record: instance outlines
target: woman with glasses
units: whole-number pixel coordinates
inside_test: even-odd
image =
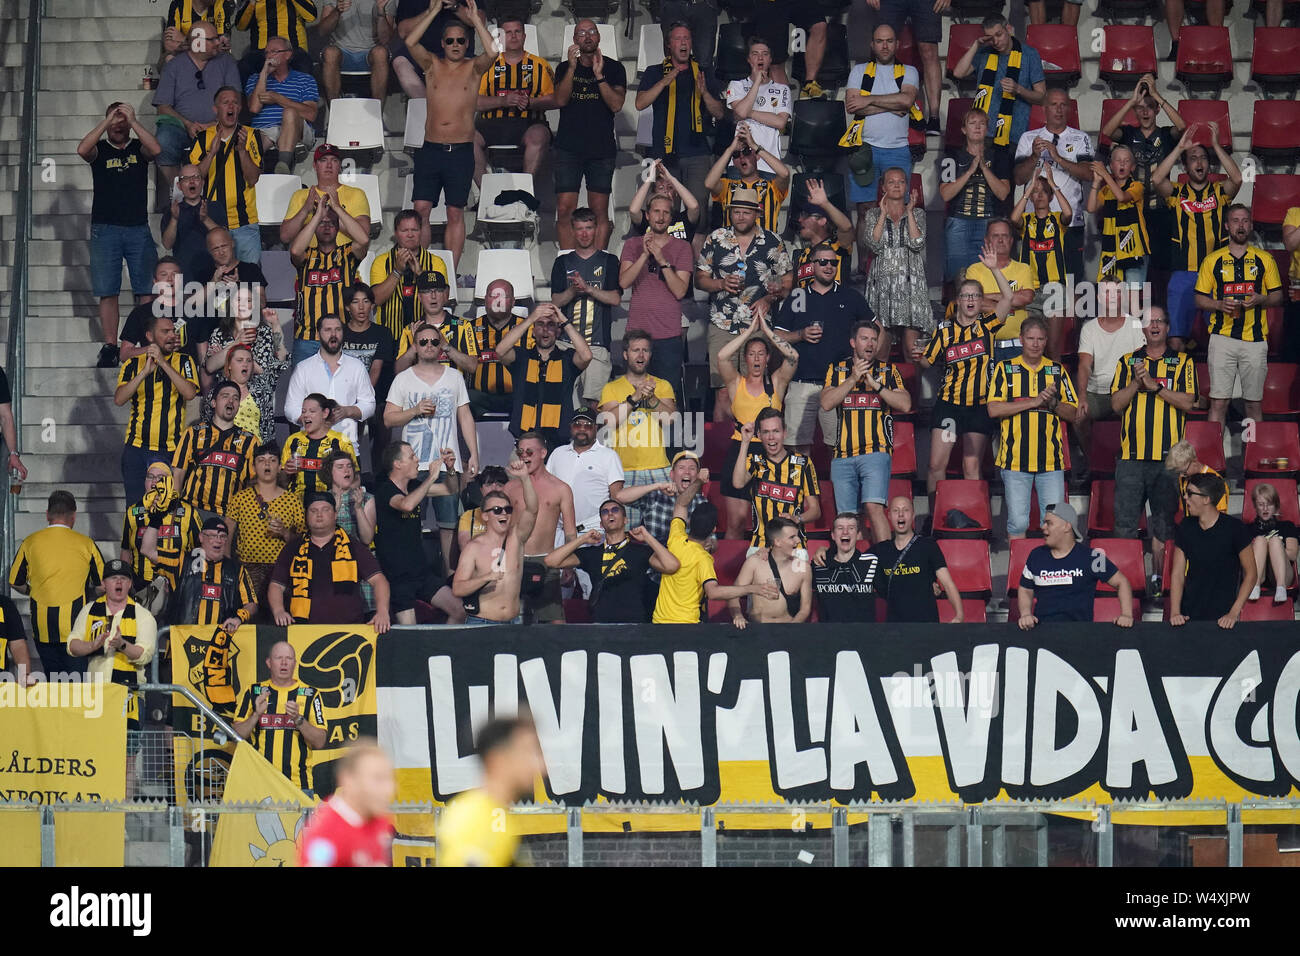
[[[209,336],[203,367],[220,382],[227,379],[227,362],[232,351],[241,347],[249,351],[253,360],[252,373],[246,385],[259,410],[259,439],[264,442],[273,441],[275,432],[275,394],[279,378],[288,367],[288,349],[284,341],[277,311],[270,307],[263,308],[259,316],[255,310],[260,295],[250,285],[240,285],[228,300],[226,312]],[[211,400],[205,396],[203,412],[204,421],[211,417]]]
[[[250,574],[257,594],[261,616],[265,619],[265,595],[270,572],[286,542],[300,534],[305,528],[302,497],[280,486],[280,448],[273,441],[258,446],[254,453],[254,480],[250,486],[240,491],[232,498],[225,517],[237,558]]]
[[[373,546],[376,532],[376,511],[375,498],[362,486],[359,474],[351,457],[345,452],[336,450],[327,456],[322,465],[322,473],[328,477],[330,488],[336,503],[337,523],[352,539],[357,540],[369,547]],[[362,599],[368,615],[375,610],[373,587],[369,582],[364,581],[360,583]]]
[[[913,188],[910,192],[907,175],[903,169],[892,166],[882,177],[882,196],[878,206],[869,210],[864,219],[864,240],[866,247],[874,257],[867,277],[866,298],[878,322],[887,329],[903,328],[904,355],[911,355],[921,334],[933,334],[936,326],[925,270],[925,212],[919,205],[919,192]],[[881,353],[887,357],[890,351],[888,343],[882,343]]]

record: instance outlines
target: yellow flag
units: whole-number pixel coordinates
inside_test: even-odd
[[[842,136],[839,141],[838,145],[842,147],[858,147],[862,145],[863,141],[863,119],[858,119],[853,122]]]
[[[306,812],[230,812],[221,814],[216,828],[209,865],[225,867],[281,867],[297,865],[296,839],[306,820]],[[313,807],[318,801],[309,798],[280,773],[249,743],[241,741],[237,746],[225,786],[223,803],[297,804],[305,808]]]

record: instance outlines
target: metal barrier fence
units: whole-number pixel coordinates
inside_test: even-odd
[[[568,866],[657,865],[718,867],[732,865],[929,866],[1088,865],[1102,867],[1129,865],[1192,865],[1195,840],[1218,841],[1205,859],[1213,865],[1243,866],[1247,836],[1285,833],[1292,842],[1300,841],[1300,799],[1262,799],[1231,803],[1223,801],[1182,801],[1098,804],[1075,801],[981,804],[722,804],[704,807],[676,804],[594,804],[579,808],[552,804],[519,804],[510,811],[519,818],[559,817],[557,832],[523,837],[522,845],[535,864]],[[57,866],[55,835],[59,813],[127,813],[125,858],[128,865],[205,866],[215,825],[224,814],[274,814],[303,812],[294,804],[231,804],[196,800],[184,806],[159,800],[100,804],[55,804],[40,806],[0,802],[0,812],[40,812],[41,866]],[[1167,813],[1174,810],[1206,815],[1203,825],[1113,825],[1112,813]],[[699,824],[689,829],[655,830],[654,816],[695,814]],[[393,805],[393,814],[433,815],[435,827],[440,807],[419,803]],[[1294,823],[1249,824],[1244,818],[1262,812],[1291,815]],[[436,848],[436,838],[403,838],[405,846]],[[642,818],[632,830],[619,825],[629,817]],[[866,818],[850,824],[850,816]]]

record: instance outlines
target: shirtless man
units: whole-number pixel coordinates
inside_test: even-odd
[[[796,565],[796,552],[801,546],[798,524],[787,518],[777,516],[766,524],[767,551],[760,550],[748,558],[742,566],[735,583],[737,587],[759,584],[775,583],[781,593],[775,598],[764,597],[762,593],[750,594],[747,619],[741,608],[740,598],[731,599],[728,603],[734,626],[743,630],[749,621],[756,623],[800,623],[808,620],[812,609],[812,576],[806,556]]]
[[[482,507],[483,533],[469,542],[462,551],[452,584],[452,593],[463,600],[476,598],[476,612],[467,616],[466,625],[519,624],[523,622],[520,597],[523,572],[524,544],[532,536],[538,518],[538,497],[526,464],[519,457],[512,457],[508,470],[521,492],[523,508],[517,521],[512,517],[515,506],[510,498],[500,491],[491,491],[485,494]]]
[[[441,36],[445,57],[436,57],[416,42],[408,44],[408,52],[425,74],[427,111],[424,146],[416,153],[412,196],[414,209],[421,217],[421,245],[427,247],[431,241],[429,217],[441,194],[445,194],[447,211],[446,244],[458,263],[461,259],[465,237],[464,211],[474,174],[474,124],[480,80],[499,53],[474,0],[465,0],[464,5],[455,5],[454,0],[431,0],[429,8],[412,27],[409,36],[421,37],[443,7],[452,7],[461,23],[447,22]],[[466,60],[471,26],[483,45],[483,53],[471,60]]]
[[[533,532],[525,541],[524,610],[529,623],[563,623],[564,617],[560,588],[563,571],[546,567],[543,558],[555,548],[557,528],[562,526],[564,543],[572,541],[577,536],[573,492],[568,484],[548,472],[545,466],[548,450],[544,437],[539,432],[526,432],[520,436],[516,447],[517,455],[525,464],[537,497],[537,518]],[[523,485],[515,476],[506,487],[506,494],[517,509],[522,505]]]

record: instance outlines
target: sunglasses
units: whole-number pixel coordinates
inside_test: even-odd
[[[436,339],[430,338],[422,338],[417,341],[417,345],[422,346],[437,345],[438,343]]]
[[[815,265],[822,266],[833,266],[837,265],[837,259],[832,258],[813,259]]]
[[[753,155],[755,151],[752,148],[746,147],[732,152],[732,158],[737,158],[741,156],[746,156]]]
[[[509,515],[513,514],[514,508],[510,505],[505,506],[495,506],[483,509],[484,513],[495,515],[500,515],[502,514]]]
[[[612,506],[599,509],[599,513],[602,517],[607,514],[618,514],[622,512],[622,508],[617,506]]]
[[[448,37],[443,40],[443,46],[458,45],[466,45],[469,40],[465,37]]]
[[[199,90],[206,90],[206,85],[202,71],[196,71],[195,74],[196,85]]]

